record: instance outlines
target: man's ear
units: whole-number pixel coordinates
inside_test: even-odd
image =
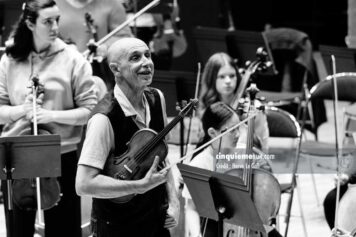
[[[30,20],[26,19],[28,20],[25,20],[25,22],[29,30],[33,31],[34,29],[34,22],[33,24]]]
[[[120,72],[119,64],[117,63],[110,63],[109,66],[110,69],[113,73],[115,75]]]

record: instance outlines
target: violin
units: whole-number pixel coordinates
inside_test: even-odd
[[[46,210],[51,208],[57,204],[60,200],[61,195],[59,181],[55,178],[34,178],[32,179],[21,179],[13,180],[12,189],[13,187],[13,201],[20,209],[25,210],[34,210],[38,209]],[[40,84],[38,77],[32,77],[32,84],[33,104],[33,121],[32,125],[30,129],[26,129],[18,135],[46,135],[51,134],[47,131],[42,129],[38,130],[37,124],[36,109],[37,104],[36,99],[43,91],[43,85]],[[38,194],[37,189],[39,189]]]
[[[95,55],[96,49],[97,48],[93,45],[88,45],[89,49],[91,53],[88,56],[88,60],[91,64],[92,65],[93,75],[96,76],[100,77],[106,84],[107,88],[109,89],[114,87],[114,80],[106,59],[99,57]],[[94,20],[89,12],[85,12],[85,20],[88,31],[91,35],[92,39],[91,40],[95,42],[98,41],[97,27],[95,24]]]
[[[108,161],[103,170],[110,176],[116,179],[125,180],[138,180],[144,177],[152,165],[156,156],[159,156],[161,163],[167,155],[168,151],[167,145],[164,139],[171,129],[188,114],[191,110],[196,108],[198,101],[197,99],[192,99],[189,104],[182,109],[177,117],[172,120],[162,131],[157,134],[155,131],[145,128],[136,132],[128,143],[128,150],[123,154],[117,157],[112,155],[108,157]],[[136,195],[134,194],[112,199],[111,200],[113,203],[124,203],[129,201]]]

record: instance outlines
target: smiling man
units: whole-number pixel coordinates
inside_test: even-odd
[[[93,197],[92,216],[92,223],[93,236],[127,236],[134,237],[143,236],[161,237],[170,236],[168,229],[177,224],[177,213],[179,213],[179,206],[171,174],[166,172],[160,172],[155,169],[159,164],[157,157],[149,170],[143,178],[138,180],[121,180],[111,177],[108,173],[108,169],[114,169],[111,156],[117,157],[125,153],[128,148],[128,143],[135,132],[146,127],[158,131],[162,130],[166,123],[165,101],[163,95],[159,90],[149,87],[152,81],[154,67],[149,49],[143,41],[135,38],[125,38],[117,41],[110,47],[108,58],[110,68],[115,77],[116,84],[113,92],[107,94],[94,110],[88,124],[88,129],[77,171],[76,190],[79,195],[88,195]],[[114,202],[109,199],[121,197],[132,194],[136,195],[130,201],[123,203]],[[130,147],[138,146],[136,144],[131,144]]]

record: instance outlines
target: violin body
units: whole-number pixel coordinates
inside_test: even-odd
[[[280,186],[278,181],[270,172],[260,169],[252,169],[252,198],[257,210],[260,217],[264,225],[271,225],[271,220],[277,216],[281,201],[281,193]],[[240,235],[244,228],[227,223],[224,223],[224,237],[260,237],[260,234],[252,230],[251,231],[247,231],[245,235]],[[241,178],[243,174],[243,169],[232,169],[224,173],[231,175],[236,176]]]
[[[148,151],[144,150],[149,148],[147,146],[157,134],[156,132],[150,129],[145,128],[140,130],[135,133],[131,139],[128,144],[128,149],[125,153],[117,157],[110,155],[104,169],[105,174],[116,179],[125,180],[138,180],[144,177],[152,165],[154,160],[157,155],[160,159],[160,163],[165,160],[168,152],[168,147],[164,140],[160,141]],[[135,196],[134,194],[112,199],[110,200],[116,203],[124,203],[129,201]],[[145,155],[141,155],[144,151]],[[138,159],[138,156],[143,156]]]
[[[197,99],[192,99],[188,105],[180,111],[179,115],[175,118],[158,133],[158,134],[151,129],[145,128],[140,130],[135,133],[127,144],[128,150],[123,154],[117,157],[110,154],[105,165],[104,170],[105,174],[116,179],[125,180],[138,180],[143,178],[152,165],[157,155],[160,159],[160,163],[164,161],[169,151],[164,139],[171,129],[189,113],[197,105],[198,101]],[[126,195],[126,196],[110,199],[116,203],[124,203],[129,201],[136,195]]]
[[[13,201],[20,209],[25,210],[36,210],[37,208],[36,183],[36,179],[20,179],[18,180],[14,180],[12,184],[13,190],[15,190],[13,193]],[[60,186],[56,178],[40,178],[41,200],[41,206],[43,210],[49,209],[55,206],[60,200]]]

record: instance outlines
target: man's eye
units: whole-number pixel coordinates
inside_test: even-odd
[[[139,56],[137,55],[135,55],[131,57],[131,60],[137,61],[139,58]]]

